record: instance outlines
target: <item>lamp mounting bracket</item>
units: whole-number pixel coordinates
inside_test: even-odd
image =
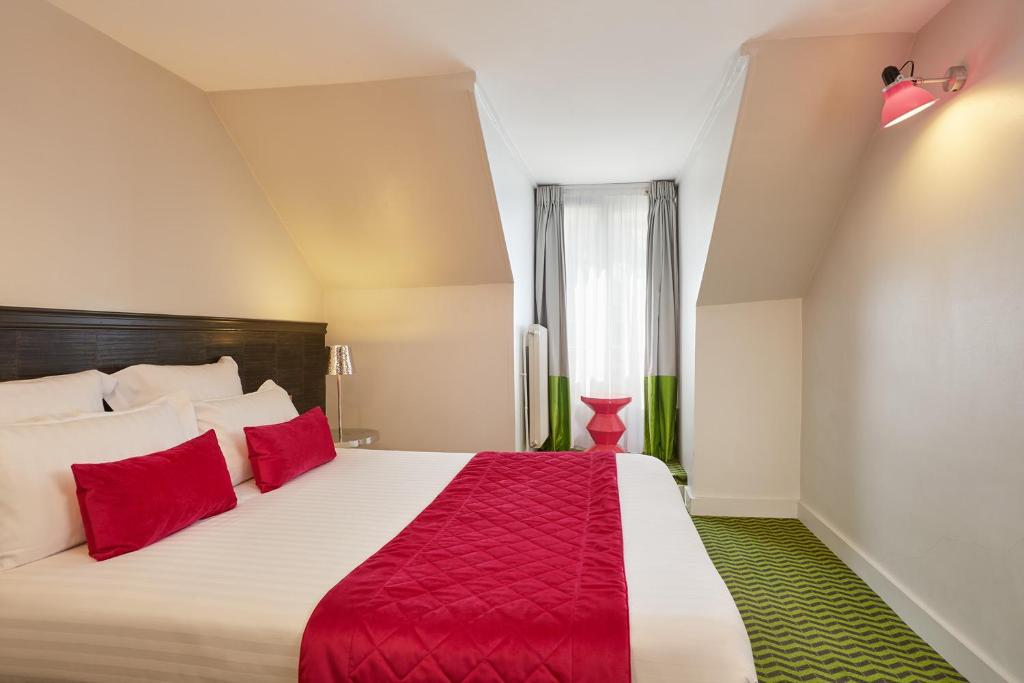
[[[933,78],[925,78],[919,77],[914,74],[915,65],[913,60],[909,60],[900,67],[892,65],[885,67],[882,73],[882,78],[885,88],[902,81],[911,81],[915,86],[941,84],[945,92],[955,92],[960,90],[967,81],[967,68],[961,65],[951,66],[943,77]],[[902,73],[909,65],[911,73],[906,76]]]
[[[941,83],[945,92],[958,92],[964,85],[967,78],[967,69],[963,66],[951,66],[943,77],[926,79],[912,76],[910,78],[916,85],[933,84],[937,84]]]

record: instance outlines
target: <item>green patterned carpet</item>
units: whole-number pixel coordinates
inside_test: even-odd
[[[877,595],[802,524],[796,519],[764,519],[696,517],[692,518],[713,561],[728,586],[738,606],[750,638],[760,683],[819,682],[876,682],[895,683],[933,681],[966,681],[957,671],[912,631]]]
[[[687,474],[681,463],[676,461],[666,463],[677,484],[684,485],[687,483]]]

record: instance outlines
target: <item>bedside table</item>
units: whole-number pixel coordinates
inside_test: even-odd
[[[338,430],[332,429],[336,447],[356,448],[373,444],[379,439],[379,433],[377,430],[361,428],[346,428],[342,430],[341,438],[338,438]]]

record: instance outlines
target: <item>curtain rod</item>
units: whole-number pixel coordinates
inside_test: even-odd
[[[595,184],[575,184],[557,185],[557,186],[569,189],[648,189],[651,182],[635,182],[633,183],[617,183]]]

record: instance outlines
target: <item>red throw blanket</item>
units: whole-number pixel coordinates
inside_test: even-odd
[[[508,683],[628,683],[630,679],[629,625],[615,454],[608,453],[485,453],[477,454],[425,510],[396,537],[331,589],[315,608],[303,635],[299,668],[299,683],[383,682]]]

